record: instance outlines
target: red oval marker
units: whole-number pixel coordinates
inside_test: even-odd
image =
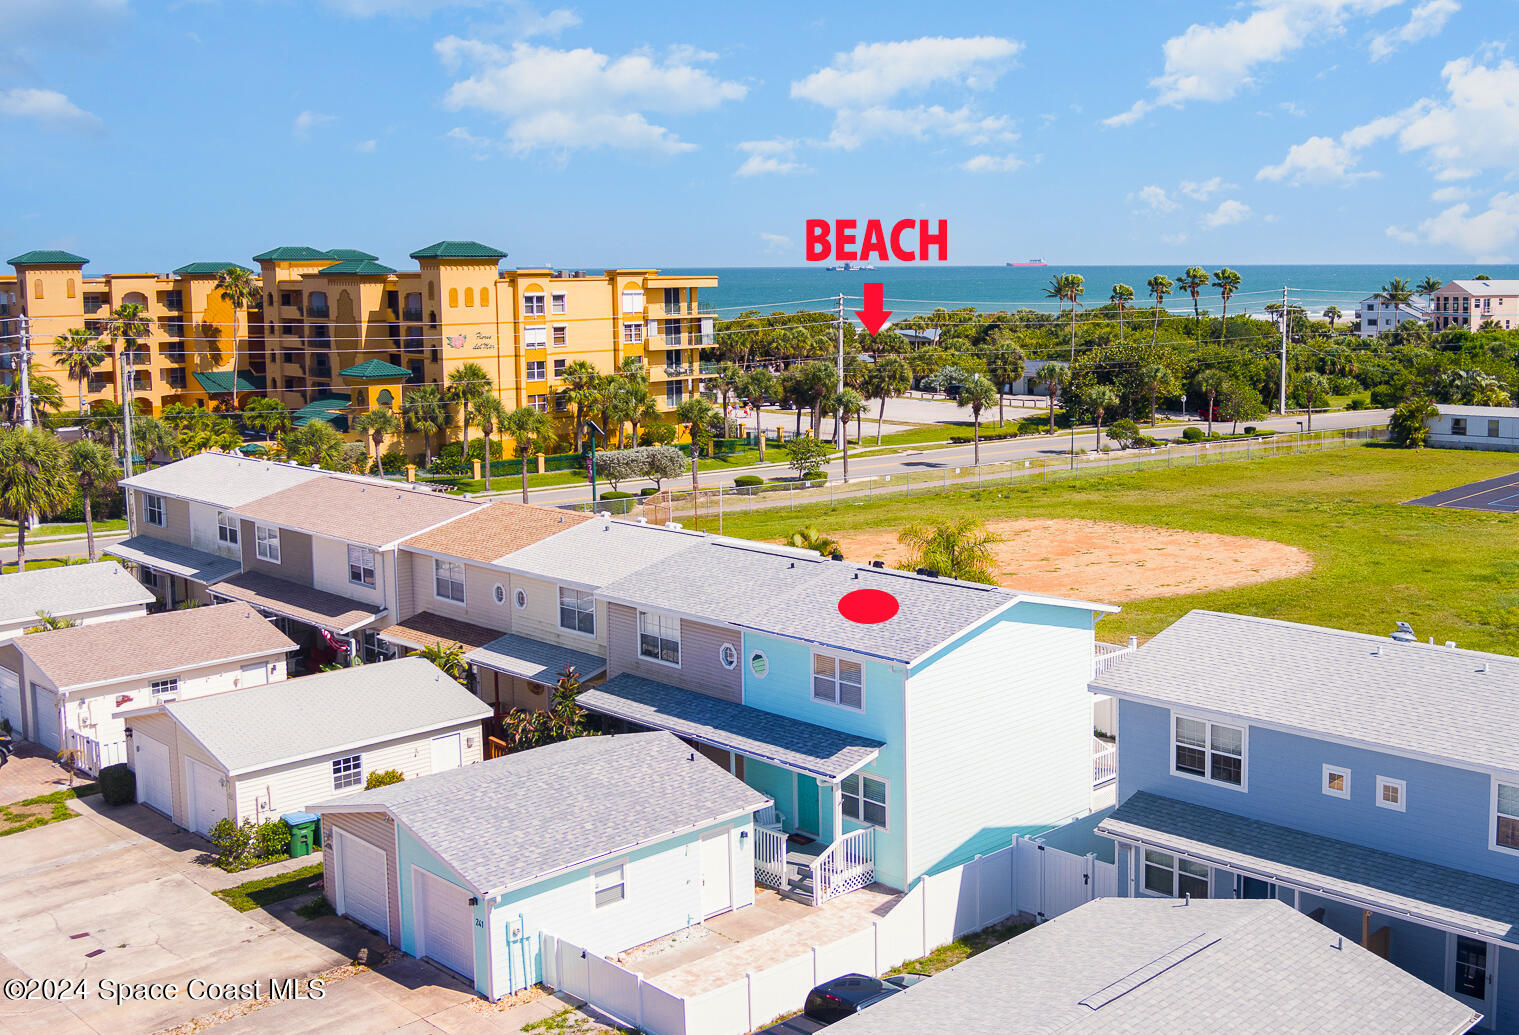
[[[839,613],[846,619],[859,624],[876,624],[887,621],[899,612],[899,602],[891,593],[882,590],[865,588],[846,593],[839,601],[838,606]]]

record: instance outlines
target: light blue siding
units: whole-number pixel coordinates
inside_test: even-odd
[[[794,824],[796,816],[796,773],[760,760],[745,757],[743,770],[745,783],[773,799],[777,810],[784,815],[788,829]]]
[[[464,887],[463,880],[398,823],[397,830],[401,949],[411,955],[417,955],[417,934],[415,928],[415,890],[413,886],[413,867],[429,872],[460,887]],[[475,942],[475,989],[485,995],[490,995],[485,939],[481,936],[485,919],[485,906],[479,902],[474,908],[476,937]]]
[[[1505,948],[1500,951],[1496,1000],[1496,1031],[1519,1031],[1519,950]]]

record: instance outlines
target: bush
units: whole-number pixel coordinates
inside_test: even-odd
[[[210,840],[217,853],[217,865],[226,870],[234,870],[242,867],[247,860],[253,841],[253,826],[251,821],[245,821],[241,824],[234,823],[231,819],[225,818],[215,823],[210,832]]]
[[[134,803],[135,799],[135,775],[125,762],[104,767],[100,772],[99,779],[103,799],[107,805],[115,806]]]
[[[1248,425],[1243,429],[1243,433],[1247,436],[1257,435],[1258,429],[1255,425]]]
[[[1025,433],[1020,423],[1019,430],[982,431],[979,437],[982,443],[1015,438]],[[947,435],[947,442],[961,444],[971,443],[976,440],[974,433],[954,432]],[[1041,431],[1047,429],[1047,424],[1039,426]]]
[[[382,461],[384,468],[388,474],[403,473],[406,466],[411,463],[411,459],[401,448],[393,446],[382,455]]]
[[[290,844],[290,829],[282,820],[268,820],[259,824],[254,830],[251,848],[254,854],[260,859],[270,859],[288,856]]]
[[[388,769],[371,772],[365,782],[364,790],[370,790],[404,781],[404,776],[400,771],[393,769]]]
[[[648,497],[657,494],[660,490],[655,487],[644,487],[639,490],[639,497]]]
[[[810,482],[821,482],[826,481],[827,476],[826,472],[819,470],[806,472],[802,477],[803,479]]]
[[[1346,407],[1352,411],[1359,411],[1369,408],[1369,400],[1365,397],[1357,395],[1350,398]]]
[[[1184,441],[1191,442],[1196,442],[1201,441],[1206,437],[1203,429],[1195,427],[1188,427],[1183,430],[1181,437]]]
[[[742,475],[734,478],[734,483],[735,487],[743,488],[757,486],[763,484],[763,477],[756,475]]]
[[[664,423],[656,423],[640,430],[639,444],[645,446],[655,446],[666,445],[672,442],[676,436],[676,430],[673,425]]]
[[[1383,384],[1372,388],[1369,394],[1371,404],[1377,408],[1386,408],[1395,407],[1401,401],[1402,393],[1391,384]]]
[[[598,510],[604,510],[615,515],[624,515],[630,512],[634,505],[633,501],[638,498],[634,493],[610,490],[599,494],[597,504]]]

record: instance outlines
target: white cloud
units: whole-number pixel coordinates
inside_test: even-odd
[[[1418,234],[1394,225],[1391,225],[1386,228],[1385,234],[1389,237],[1404,243],[1419,243],[1420,241]]]
[[[386,16],[417,18],[427,17],[442,9],[453,7],[486,8],[505,19],[498,31],[515,38],[525,38],[537,35],[557,36],[562,30],[581,24],[581,18],[575,11],[563,8],[542,12],[523,0],[322,0],[325,6],[347,15],[363,18]]]
[[[809,167],[797,161],[795,157],[796,140],[777,138],[773,139],[741,142],[735,147],[749,156],[733,174],[738,177],[748,177],[767,174],[785,174],[810,171]]]
[[[1162,187],[1155,185],[1148,185],[1127,196],[1127,200],[1131,203],[1142,203],[1148,206],[1151,211],[1163,213],[1176,210],[1179,206]]]
[[[445,67],[473,66],[474,74],[455,82],[446,93],[443,104],[453,110],[473,108],[497,115],[505,121],[507,144],[518,155],[544,148],[564,152],[602,147],[669,155],[695,149],[666,127],[651,122],[646,113],[681,114],[705,111],[744,97],[748,89],[739,83],[721,80],[699,66],[716,56],[687,47],[669,48],[662,59],[642,50],[614,58],[589,48],[566,50],[517,42],[509,48],[450,35],[434,46]]]
[[[901,93],[919,91],[934,85],[951,84],[979,90],[991,86],[1024,47],[1019,41],[998,37],[983,36],[958,38],[932,37],[884,43],[859,43],[852,51],[837,53],[831,64],[791,84],[790,95],[834,109],[854,109],[881,104]]]
[[[1282,61],[1308,43],[1341,33],[1350,17],[1371,14],[1396,4],[1400,0],[1256,0],[1254,12],[1220,25],[1192,24],[1185,32],[1163,43],[1164,73],[1150,81],[1156,96],[1137,101],[1130,109],[1103,120],[1104,126],[1115,127],[1135,123],[1158,106],[1178,106],[1196,100],[1219,101],[1232,98],[1243,88],[1254,84],[1260,67]]]
[[[337,120],[337,116],[304,110],[293,120],[292,133],[297,139],[305,140],[310,138],[314,130]]]
[[[1256,180],[1286,181],[1293,185],[1308,183],[1349,185],[1361,179],[1375,177],[1378,173],[1355,171],[1358,156],[1353,149],[1332,138],[1314,135],[1301,143],[1292,145],[1281,163],[1264,167],[1257,172]]]
[[[374,153],[377,147],[377,139],[370,139],[358,142],[354,145],[354,149],[361,153]]]
[[[1163,243],[1175,245],[1184,243],[1188,240],[1190,235],[1185,232],[1170,233],[1162,234],[1161,239]]]
[[[1448,186],[1437,189],[1430,194],[1431,200],[1440,203],[1451,203],[1469,198],[1475,193],[1471,188],[1459,186]]]
[[[1369,51],[1372,61],[1384,60],[1405,45],[1436,35],[1442,31],[1449,18],[1461,8],[1457,0],[1427,0],[1415,7],[1406,23],[1399,28],[1378,34],[1372,37],[1369,44]]]
[[[1453,248],[1480,262],[1508,262],[1510,257],[1510,248],[1519,238],[1519,193],[1500,192],[1492,196],[1486,210],[1474,213],[1470,205],[1463,201],[1422,222],[1417,236],[1409,235],[1412,239]],[[1388,234],[1404,241],[1403,231],[1394,232],[1397,228],[1389,227]]]
[[[33,119],[49,129],[70,130],[89,133],[99,132],[102,128],[101,120],[96,116],[78,107],[64,94],[50,89],[14,88],[0,93],[0,116]]]
[[[1223,181],[1221,177],[1215,176],[1205,181],[1193,181],[1185,180],[1181,181],[1178,188],[1181,193],[1195,200],[1206,201],[1215,195],[1227,191],[1236,189],[1237,185]]]
[[[1015,155],[1010,153],[1005,155],[977,154],[960,165],[961,170],[975,173],[1012,172],[1023,167],[1028,163]]]
[[[1307,115],[1307,111],[1299,107],[1293,101],[1283,101],[1278,104],[1278,108],[1289,115],[1296,117],[1303,117]]]
[[[1204,226],[1210,229],[1239,224],[1249,219],[1253,213],[1250,206],[1240,201],[1231,199],[1223,201],[1211,212],[1205,214],[1202,221]]]
[[[1519,165],[1519,66],[1507,58],[1489,67],[1469,57],[1451,61],[1441,69],[1448,96],[1442,101],[1423,99],[1400,114],[1404,124],[1397,136],[1401,151],[1424,151],[1439,180],[1465,179],[1487,169],[1511,170]]]
[[[471,152],[471,156],[477,160],[484,160],[496,144],[493,140],[473,134],[467,127],[457,126],[452,128],[443,134],[444,139],[456,142]]]
[[[1012,121],[1004,116],[981,116],[968,105],[950,111],[939,105],[906,108],[874,107],[858,111],[841,111],[836,114],[834,127],[827,141],[828,145],[852,151],[873,138],[922,140],[937,137],[952,139],[971,146],[978,146],[993,141],[1015,142],[1020,136],[1011,129]]]
[[[758,236],[765,242],[766,246],[764,250],[766,254],[786,254],[791,251],[793,244],[792,238],[786,235],[766,232],[760,232]]]

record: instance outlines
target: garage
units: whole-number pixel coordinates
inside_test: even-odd
[[[214,769],[193,759],[186,759],[186,785],[189,799],[188,806],[191,829],[209,838],[212,827],[227,816],[227,794],[220,776]]]
[[[19,675],[13,670],[0,667],[0,717],[8,721],[13,731],[19,737],[24,729],[22,710],[22,701]]]
[[[731,848],[730,831],[726,828],[703,834],[700,840],[701,892],[701,906],[703,918],[708,918],[733,909]]]
[[[457,732],[433,738],[431,742],[431,771],[435,773],[459,767],[463,761],[462,734]]]
[[[170,753],[167,745],[139,732],[133,733],[137,801],[172,817],[172,803]]]
[[[341,830],[335,832],[334,850],[337,870],[337,911],[389,936],[386,854],[381,849]]]
[[[57,692],[32,682],[31,688],[35,728],[34,739],[50,751],[57,752],[61,749],[59,727]]]
[[[474,976],[474,920],[469,891],[426,871],[414,868],[414,925],[417,932],[417,955],[431,959],[472,981]]]

